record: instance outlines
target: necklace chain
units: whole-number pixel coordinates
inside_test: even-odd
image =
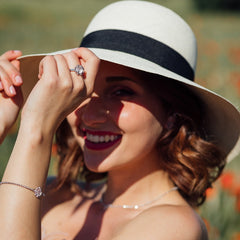
[[[123,204],[125,205],[117,205],[109,203],[109,204],[104,203],[103,198],[103,194],[101,199],[100,201],[104,206],[106,209],[109,208],[116,208],[131,209],[138,210],[136,209],[142,208],[148,205],[150,205],[158,200],[162,198],[169,193],[173,191],[178,190],[178,186],[177,188],[176,186],[172,188],[156,197],[156,198],[150,201],[143,203],[144,204],[129,205]]]

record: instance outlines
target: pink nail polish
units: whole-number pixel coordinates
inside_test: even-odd
[[[15,77],[15,79],[17,83],[22,84],[23,82],[22,77],[21,79],[21,75],[20,77],[19,75]]]
[[[10,93],[13,95],[17,94],[16,93],[15,88],[11,85],[9,88]]]

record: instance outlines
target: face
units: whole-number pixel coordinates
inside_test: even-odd
[[[162,131],[162,122],[164,118],[164,112],[161,104],[153,94],[143,86],[147,79],[142,79],[134,72],[129,68],[115,64],[102,61],[100,67],[95,83],[94,91],[91,97],[84,102],[72,113],[67,118],[72,129],[73,133],[83,150],[85,164],[91,171],[100,172],[104,172],[122,168],[141,166],[147,163],[149,165],[155,165],[159,159],[156,147],[156,142]]]

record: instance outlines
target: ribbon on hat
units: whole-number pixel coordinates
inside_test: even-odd
[[[84,37],[81,43],[80,47],[93,48],[98,48],[103,49],[123,52],[143,58],[161,66],[179,75],[192,81],[194,81],[194,72],[192,68],[185,58],[176,51],[170,47],[165,44],[154,39],[134,32],[125,31],[121,30],[101,30],[90,33]]]

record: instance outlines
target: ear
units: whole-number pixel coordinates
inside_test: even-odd
[[[168,130],[172,129],[176,124],[179,119],[180,119],[181,115],[182,114],[176,113],[171,114],[169,117],[168,117],[166,122],[165,124],[165,128]]]
[[[172,115],[168,117],[166,123],[165,124],[165,128],[168,130],[172,129],[174,125],[175,120],[174,119],[173,115]]]

